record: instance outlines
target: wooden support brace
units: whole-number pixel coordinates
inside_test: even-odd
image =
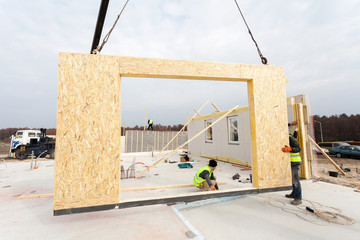
[[[161,154],[172,141],[180,134],[191,121],[195,116],[196,118],[197,113],[195,113],[192,118],[188,120],[180,131],[178,131],[178,132],[167,144],[156,156],[157,157]],[[206,106],[205,105],[210,101],[208,99],[199,109],[200,112],[202,108]],[[187,120],[187,115],[186,118]]]
[[[146,126],[147,112],[147,108],[145,114],[144,127],[144,132],[146,130]]]
[[[216,110],[216,112],[222,112],[218,109],[220,108],[217,108],[217,105],[216,107],[214,103],[211,103]]]
[[[236,106],[230,110],[226,112],[223,116],[218,119],[213,123],[201,131],[196,135],[171,152],[164,157],[160,159],[152,165],[143,171],[141,172],[137,175],[134,177],[136,178],[140,176],[151,168],[158,164],[158,163],[166,158],[171,155],[182,147],[189,143],[199,136],[209,128],[216,124],[217,123],[222,119],[228,115],[238,107],[238,105]]]
[[[317,145],[315,141],[309,136],[308,137],[309,139],[320,152],[335,166],[343,175],[346,175],[344,171],[328,156],[321,148],[321,147]]]
[[[195,108],[194,111],[195,111],[197,115],[202,116]]]

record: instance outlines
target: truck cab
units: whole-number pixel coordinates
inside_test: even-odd
[[[48,153],[53,153],[55,148],[55,141],[49,141],[49,139],[46,135],[46,129],[42,129],[40,130],[17,130],[16,134],[11,137],[10,152],[9,151],[10,158],[14,152],[17,159],[26,159],[33,151],[36,158],[40,155],[44,155]],[[47,150],[51,150],[52,151],[43,152]]]

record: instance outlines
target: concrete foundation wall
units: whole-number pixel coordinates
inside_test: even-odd
[[[124,152],[140,152],[159,151],[163,149],[178,132],[176,131],[152,131],[130,130],[125,131],[125,147]],[[175,149],[179,146],[187,141],[187,132],[182,132],[169,144],[165,150],[171,150]],[[186,144],[183,148],[187,148]]]

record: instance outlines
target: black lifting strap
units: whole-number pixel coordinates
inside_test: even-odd
[[[261,59],[261,62],[265,65],[267,64],[267,60],[262,54],[259,48],[257,43],[254,38],[248,25],[242,13],[238,4],[237,0],[234,0],[241,15],[247,28],[250,35],[253,41],[254,42],[257,49],[259,55]]]

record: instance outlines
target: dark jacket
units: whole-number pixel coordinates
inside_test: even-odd
[[[209,175],[210,174],[209,171],[205,170],[199,174],[200,177],[207,180],[205,181],[207,182],[209,186],[214,185],[211,182],[211,180],[216,180],[213,172],[210,178]],[[218,189],[218,185],[216,184],[213,186],[217,189]]]
[[[299,144],[296,139],[298,135],[298,133],[296,130],[292,136],[294,137],[290,137],[289,135],[289,142],[290,146],[292,149],[291,153],[299,153],[301,150],[300,146],[299,145]],[[291,165],[298,165],[302,164],[302,162],[291,162]]]

